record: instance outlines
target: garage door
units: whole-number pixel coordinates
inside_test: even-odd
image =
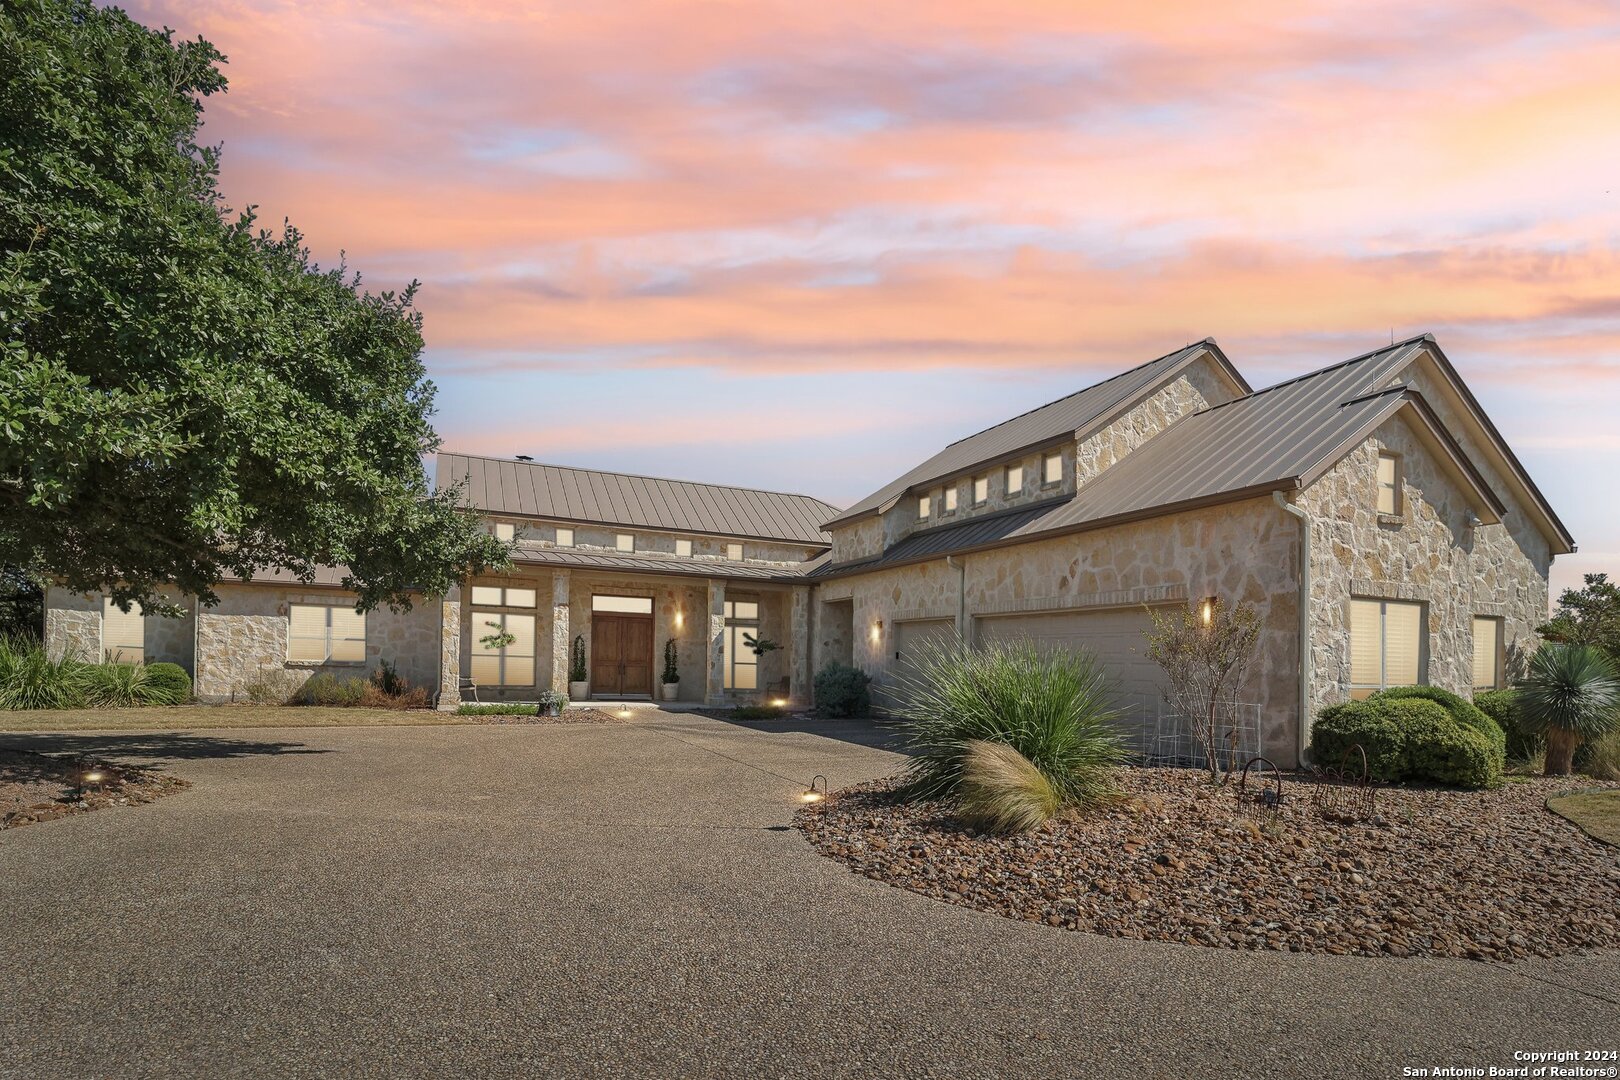
[[[889,676],[886,680],[884,699],[886,705],[891,708],[899,703],[901,680],[913,673],[913,662],[916,658],[919,646],[926,642],[949,644],[956,640],[955,620],[951,619],[930,619],[900,622],[896,624],[893,653],[889,658]]]
[[[1094,654],[1109,675],[1117,696],[1117,706],[1122,712],[1122,724],[1130,730],[1133,740],[1153,737],[1162,699],[1163,671],[1147,656],[1144,632],[1152,629],[1152,619],[1144,607],[1089,611],[983,617],[977,623],[977,641],[981,643],[1029,640],[1040,646],[1058,649],[1085,648]]]

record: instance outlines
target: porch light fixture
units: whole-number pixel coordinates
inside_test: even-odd
[[[813,778],[808,789],[801,794],[800,801],[806,804],[816,804],[822,802],[828,794],[828,781],[824,775],[818,774]],[[818,791],[818,781],[820,786]]]

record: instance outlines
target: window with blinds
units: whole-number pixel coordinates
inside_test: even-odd
[[[1503,666],[1503,639],[1501,619],[1492,617],[1474,617],[1473,622],[1473,689],[1478,690],[1491,690],[1501,687]]]
[[[525,687],[535,685],[535,615],[475,611],[472,615],[473,628],[471,658],[471,674],[474,682],[481,686],[504,686]]]
[[[1395,454],[1381,453],[1378,460],[1378,480],[1377,513],[1389,515],[1397,515],[1401,513],[1400,470],[1399,459]]]
[[[133,601],[127,613],[123,611],[109,598],[105,598],[102,625],[102,654],[108,660],[115,663],[140,663],[144,661],[144,638],[145,622],[141,606]]]
[[[1385,688],[1424,683],[1424,608],[1421,603],[1389,600],[1353,599],[1351,603],[1351,697],[1359,699]]]
[[[363,663],[366,658],[366,616],[352,607],[294,604],[289,606],[289,661],[321,663]]]

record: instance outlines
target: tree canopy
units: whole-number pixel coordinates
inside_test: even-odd
[[[1583,576],[1583,589],[1564,589],[1553,618],[1536,630],[1541,636],[1553,642],[1575,645],[1591,645],[1600,648],[1615,662],[1620,663],[1620,588],[1603,573],[1590,573]]]
[[[203,99],[226,90],[222,55],[206,40],[182,41],[85,0],[8,0],[0,12],[0,563],[50,575],[71,588],[161,606],[156,589],[167,583],[212,602],[216,583],[261,568],[283,568],[306,578],[321,564],[344,566],[364,606],[407,603],[411,589],[440,592],[483,567],[504,562],[507,548],[457,505],[453,490],[430,491],[422,461],[439,446],[430,422],[435,391],[421,362],[422,322],[413,305],[416,283],[399,292],[368,293],[344,267],[320,269],[290,224],[272,234],[224,205],[218,186],[220,148],[198,143]]]

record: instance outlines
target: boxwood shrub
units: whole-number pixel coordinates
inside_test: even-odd
[[[1438,687],[1423,685],[1389,688],[1372,696],[1378,699],[1420,699],[1432,701],[1444,708],[1453,720],[1462,727],[1476,731],[1501,753],[1505,753],[1506,739],[1503,727],[1473,703],[1457,694]]]
[[[1498,723],[1505,733],[1506,756],[1509,761],[1523,762],[1532,759],[1544,748],[1540,735],[1524,731],[1518,720],[1516,692],[1510,689],[1481,692],[1474,697],[1474,705]]]
[[[824,716],[838,718],[864,716],[871,711],[870,677],[858,668],[830,661],[815,677],[814,688],[817,711]]]
[[[163,704],[183,705],[191,700],[193,684],[190,677],[183,668],[176,664],[167,662],[159,662],[146,665],[147,680],[155,695]]]
[[[1495,787],[1502,782],[1503,754],[1487,735],[1458,723],[1441,703],[1422,696],[1378,695],[1362,701],[1330,706],[1322,710],[1312,732],[1311,754],[1319,766],[1338,766],[1351,745],[1359,743],[1367,754],[1370,774],[1379,781],[1427,780],[1465,788]]]

